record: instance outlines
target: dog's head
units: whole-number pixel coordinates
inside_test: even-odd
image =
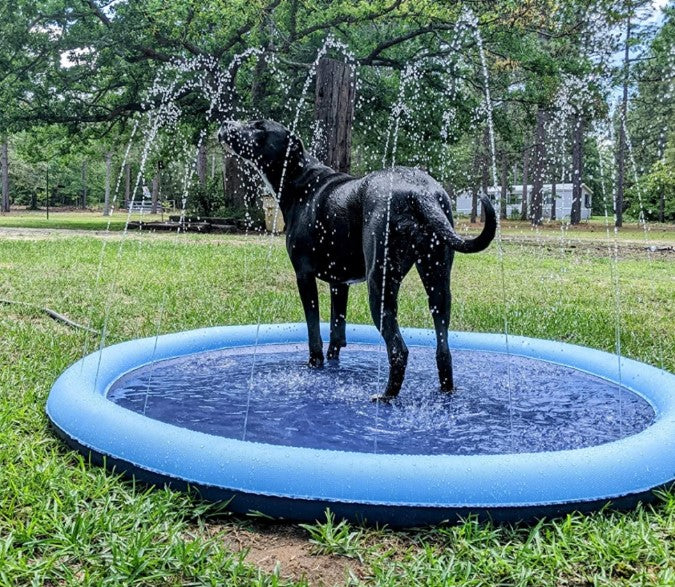
[[[287,179],[294,174],[296,170],[302,167],[305,155],[301,140],[282,125],[272,120],[258,120],[245,123],[230,121],[224,123],[219,133],[219,139],[226,149],[253,164],[266,178],[278,195],[283,172],[285,166]]]

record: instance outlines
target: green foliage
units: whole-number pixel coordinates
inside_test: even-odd
[[[666,9],[662,26],[644,48],[642,57],[636,64],[632,73],[634,78],[637,94],[631,102],[628,113],[627,126],[634,147],[636,163],[640,170],[649,170],[668,148],[674,148],[675,109],[672,97],[675,45],[675,6],[671,6]]]
[[[204,186],[197,184],[190,189],[187,205],[187,209],[189,213],[207,217],[217,216],[222,213],[225,205],[222,187],[222,182],[214,181],[210,181]]]
[[[11,142],[10,159],[10,178],[12,201],[13,205],[29,205],[34,201],[39,206],[47,206],[47,186],[49,184],[50,206],[77,206],[81,204],[83,187],[82,168],[86,161],[86,173],[87,205],[96,205],[102,200],[105,169],[102,153],[94,148],[85,149],[81,142],[73,139],[62,126],[52,125],[21,132],[14,135]]]
[[[313,133],[313,85],[301,96],[311,65],[328,35],[345,44],[346,50],[332,48],[327,55],[356,62],[359,74],[358,103],[352,144],[355,173],[363,173],[391,163],[394,148],[396,163],[423,167],[456,191],[477,185],[492,158],[482,138],[486,122],[484,74],[475,31],[467,23],[465,8],[472,8],[483,45],[489,77],[498,165],[521,166],[525,150],[531,150],[537,112],[549,112],[561,136],[547,136],[550,161],[540,162],[548,176],[565,172],[559,159],[570,162],[569,106],[584,113],[587,125],[608,115],[608,92],[622,80],[610,57],[621,41],[613,34],[631,14],[634,25],[644,11],[644,0],[628,3],[537,0],[463,3],[403,0],[359,1],[236,0],[121,2],[53,0],[42,2],[0,2],[0,35],[6,42],[0,52],[0,136],[28,128],[31,136],[14,137],[12,196],[14,203],[47,198],[41,185],[47,160],[55,170],[56,200],[74,204],[81,190],[76,177],[85,157],[91,167],[91,201],[102,199],[102,155],[112,149],[118,167],[135,117],[157,103],[146,91],[167,63],[200,58],[199,72],[172,73],[188,88],[175,97],[181,123],[157,139],[145,168],[148,177],[158,157],[176,165],[162,176],[162,194],[178,202],[185,192],[180,180],[186,167],[185,144],[196,144],[201,130],[212,131],[230,107],[238,117],[266,116],[290,125],[296,118],[296,106],[304,99],[296,130],[310,146]],[[639,93],[628,115],[638,169],[649,170],[667,146],[663,129],[673,128],[672,100],[666,100],[673,34],[671,6],[660,30],[651,36],[640,32],[631,43],[647,56],[630,71]],[[217,211],[221,204],[220,189],[208,187],[204,195],[195,187],[190,196],[196,209]],[[210,120],[205,116],[209,106],[203,91],[188,87],[207,69],[200,83],[222,97]],[[598,189],[592,141],[586,141],[584,181]],[[229,70],[235,56],[253,47],[265,49],[265,56],[251,55]],[[232,87],[219,87],[215,70],[232,72]],[[406,67],[415,63],[418,77],[400,90]],[[138,132],[130,158],[137,168],[142,140]],[[401,90],[404,108],[397,108]],[[399,126],[394,147],[394,127]]]
[[[332,554],[361,559],[364,546],[364,531],[360,529],[354,529],[344,520],[336,521],[335,515],[328,509],[325,514],[325,522],[316,524],[300,524],[299,526],[306,530],[310,537],[309,542],[314,544],[317,552],[321,554]]]
[[[675,222],[675,167],[663,160],[656,162],[648,173],[640,177],[639,182],[631,187],[627,194],[627,199],[630,203],[628,211],[633,218],[643,218],[647,221],[654,221]],[[661,210],[663,206],[663,216],[661,219]]]
[[[591,215],[604,217],[605,213],[612,217],[613,211],[612,195],[614,188],[612,179],[613,155],[607,145],[601,146],[596,138],[588,138],[585,142],[584,149],[586,174],[583,180],[593,193]]]

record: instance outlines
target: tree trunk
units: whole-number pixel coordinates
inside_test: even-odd
[[[159,195],[160,177],[159,171],[156,171],[152,181],[151,202],[151,214],[157,214],[158,208]]]
[[[105,179],[105,190],[104,203],[103,216],[110,216],[110,206],[111,184],[112,151],[107,151],[105,157],[106,172]]]
[[[477,223],[478,194],[478,190],[479,191],[477,182],[474,182],[472,189],[472,198],[470,220],[471,223]]]
[[[51,196],[50,192],[49,181],[49,161],[47,161],[46,174],[46,187],[45,191],[46,195],[46,213],[47,221],[49,218],[49,213]]]
[[[289,15],[289,32],[290,42],[294,41],[297,33],[297,20],[298,4],[298,0],[292,0],[290,4]]]
[[[244,210],[247,204],[247,194],[257,192],[257,187],[252,177],[247,173],[243,163],[235,156],[229,155],[223,152],[223,178],[224,202],[226,207],[235,210]]]
[[[344,62],[323,58],[319,62],[317,70],[315,101],[315,117],[320,129],[320,141],[316,151],[318,159],[333,169],[343,172],[349,172],[351,161],[351,140],[355,98],[355,81],[352,67]]]
[[[552,197],[551,206],[551,212],[550,216],[551,220],[556,220],[556,196],[557,188],[555,175],[552,175],[551,182],[551,199]]]
[[[545,166],[546,161],[545,130],[546,113],[540,106],[537,111],[536,120],[535,140],[534,151],[533,186],[531,198],[532,202],[531,213],[533,225],[541,225],[543,214],[543,185]]]
[[[266,86],[267,77],[267,56],[265,52],[258,54],[253,76],[253,81],[251,91],[251,101],[253,108],[259,111],[263,110],[262,105],[263,107],[264,90]]]
[[[454,185],[455,184],[450,183],[446,185],[446,190],[454,208],[456,208],[456,191]]]
[[[481,189],[483,194],[493,200],[496,198],[496,193],[489,196],[489,171],[491,167],[491,160],[490,139],[488,126],[486,125],[483,132],[482,148],[481,177]],[[485,223],[485,211],[483,206],[481,204],[481,222]]]
[[[502,155],[501,183],[500,202],[500,217],[506,220],[507,216],[508,178],[508,171],[509,163],[508,158],[505,151]]]
[[[227,189],[227,161],[229,158],[229,156],[223,148],[223,156],[221,160],[220,159],[222,173],[221,173],[223,181],[223,201],[225,204],[225,206],[229,206],[228,196]]]
[[[481,177],[481,190],[484,196],[489,197],[489,170],[490,166],[489,141],[487,126],[483,138],[483,149]],[[485,223],[485,211],[484,206],[481,205],[481,215],[480,213],[481,222]]]
[[[478,195],[479,187],[479,182],[478,178],[481,160],[481,151],[479,139],[477,137],[476,141],[473,165],[472,184],[472,196],[470,222],[472,223],[476,223],[477,219]]]
[[[125,188],[124,203],[125,211],[129,209],[131,198],[131,165],[127,161],[124,165]]]
[[[6,138],[2,143],[1,154],[2,182],[2,203],[1,210],[4,214],[10,212],[9,185],[9,171],[8,148],[8,142]]]
[[[526,146],[523,156],[523,165],[522,188],[521,218],[521,220],[528,220],[528,192],[529,170],[530,150],[530,146]]]
[[[621,227],[623,218],[623,206],[625,186],[626,150],[626,138],[625,129],[627,113],[628,97],[629,65],[629,49],[631,30],[631,20],[629,15],[626,24],[626,34],[624,52],[623,90],[620,119],[619,140],[619,146],[617,156],[617,183],[615,209],[615,223],[616,227]]]
[[[82,193],[81,208],[86,210],[87,204],[87,162],[85,158],[82,164],[82,171],[81,175],[82,185]]]
[[[659,192],[659,204],[658,219],[660,223],[665,223],[665,186],[664,182],[659,182],[660,187]],[[659,146],[658,150],[659,154],[659,160],[665,164],[664,150],[665,148],[666,133],[661,131],[659,139]]]
[[[205,189],[207,180],[207,154],[206,145],[204,140],[202,140],[198,147],[197,160],[197,172],[199,185]]]
[[[583,113],[576,111],[574,116],[573,139],[572,166],[572,201],[570,215],[570,223],[573,225],[579,224],[581,220],[582,185],[583,169],[584,164],[583,158],[584,122]]]
[[[251,101],[253,109],[262,112],[266,110],[263,103],[267,89],[273,84],[269,74],[268,59],[268,55],[275,52],[274,44],[274,40],[276,33],[271,16],[274,9],[270,3],[262,12],[258,28],[259,46],[264,47],[264,51],[258,54],[253,75],[253,81],[251,89]],[[295,14],[297,14],[297,6],[291,6],[291,18],[295,20]],[[297,24],[293,22],[293,29]]]

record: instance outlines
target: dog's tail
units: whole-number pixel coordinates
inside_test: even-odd
[[[427,222],[438,236],[440,237],[456,251],[464,253],[474,253],[482,251],[487,248],[494,238],[496,233],[497,221],[496,214],[491,202],[485,195],[480,197],[485,216],[485,222],[482,230],[480,234],[474,238],[468,239],[464,239],[456,233],[452,225],[440,206],[425,207],[423,214]]]

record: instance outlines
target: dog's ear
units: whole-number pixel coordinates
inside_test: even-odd
[[[289,134],[288,156],[289,160],[301,165],[305,158],[305,151],[304,146],[301,139],[293,133]]]
[[[301,155],[304,154],[304,146],[301,139],[296,135],[291,133],[289,136],[289,152],[293,154],[297,154]]]

